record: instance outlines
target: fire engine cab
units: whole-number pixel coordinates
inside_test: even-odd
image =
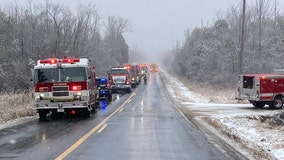
[[[258,108],[262,108],[267,104],[272,109],[280,109],[283,107],[284,87],[284,74],[281,74],[276,73],[272,74],[252,74],[240,75],[239,78],[238,90],[236,95],[236,99],[241,100],[247,100],[254,105],[254,107]]]
[[[129,73],[128,70],[123,67],[112,67],[109,73],[108,74],[108,78],[110,83],[110,87],[112,91],[112,93],[121,92],[125,92],[130,93],[132,88],[131,85],[131,78]]]
[[[52,116],[56,116],[61,113],[62,114],[75,114],[82,115],[85,117],[89,117],[91,111],[95,111],[97,104],[97,99],[95,75],[94,71],[95,67],[90,65],[88,59],[84,58],[72,58],[60,59],[53,58],[49,59],[38,60],[33,70],[34,80],[35,107],[39,114],[40,121],[45,120],[47,115],[51,113]]]

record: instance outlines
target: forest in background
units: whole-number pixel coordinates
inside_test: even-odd
[[[254,73],[272,73],[275,69],[284,68],[284,15],[280,12],[276,1],[268,0],[257,0],[246,4],[244,27],[244,45],[242,62],[243,60],[243,67],[240,71],[240,47],[242,35],[241,33],[242,25],[242,6],[241,2],[238,6],[232,6],[227,12],[217,16],[216,19],[211,26],[202,26],[189,31],[189,29],[185,31],[185,39],[182,44],[177,43],[175,47],[169,52],[167,57],[174,57],[164,59],[162,63],[166,64],[168,70],[172,73],[185,78],[191,81],[200,83],[209,84],[215,86],[234,87],[237,83],[239,74]]]
[[[53,3],[46,1],[45,2],[36,4],[28,3],[24,6],[12,5],[4,10],[0,11],[0,92],[21,92],[24,90],[28,90],[33,86],[31,81],[32,75],[31,68],[38,59],[54,57],[58,58],[69,57],[85,57],[90,59],[92,64],[96,66],[97,70],[97,76],[105,76],[109,67],[128,62],[129,57],[128,48],[122,33],[129,31],[130,26],[129,21],[121,17],[116,17],[112,16],[103,21],[100,15],[96,10],[94,4],[80,5],[76,13],[60,3]]]

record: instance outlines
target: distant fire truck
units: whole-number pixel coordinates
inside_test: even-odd
[[[96,81],[95,68],[89,64],[89,60],[85,58],[72,58],[60,59],[53,58],[49,59],[38,60],[33,70],[34,78],[35,106],[35,107],[39,114],[40,121],[45,120],[47,115],[47,114],[51,113],[52,116],[56,116],[61,113],[70,114],[75,114],[82,115],[85,117],[89,117],[91,111],[95,111],[97,104]]]
[[[138,85],[139,85],[140,81],[139,76],[139,71],[137,65],[131,64],[126,64],[124,65],[123,65],[125,69],[127,69],[130,75],[131,81],[131,87],[134,88]]]
[[[150,64],[150,72],[154,72],[152,71],[158,72],[158,64]]]
[[[147,74],[148,66],[147,64],[141,63],[143,64],[139,64],[139,83],[143,77]]]
[[[283,107],[284,87],[284,74],[275,73],[273,74],[252,74],[240,75],[239,78],[239,85],[238,90],[236,95],[236,99],[241,100],[247,100],[255,106],[253,107],[259,108],[263,108],[266,104],[267,106],[268,104],[271,109],[280,109]]]
[[[112,67],[109,73],[108,72],[108,77],[110,85],[110,87],[112,91],[112,93],[119,92],[125,92],[130,93],[131,91],[131,78],[129,72],[123,67]]]

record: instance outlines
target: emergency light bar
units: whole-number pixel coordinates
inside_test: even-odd
[[[59,62],[64,63],[68,63],[72,64],[73,63],[80,62],[80,59],[78,58],[74,58],[60,59],[52,58],[50,59],[40,60],[40,64],[55,64]]]
[[[124,68],[128,70],[128,69],[132,68],[129,66],[125,66]]]
[[[106,82],[106,79],[105,78],[101,78],[100,81],[101,82]]]

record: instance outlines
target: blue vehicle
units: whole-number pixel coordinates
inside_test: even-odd
[[[110,85],[107,78],[101,77],[103,78],[96,78],[96,86],[99,94],[98,95],[98,100],[102,100],[107,99],[105,100],[111,101],[112,99],[112,91],[110,87]]]

